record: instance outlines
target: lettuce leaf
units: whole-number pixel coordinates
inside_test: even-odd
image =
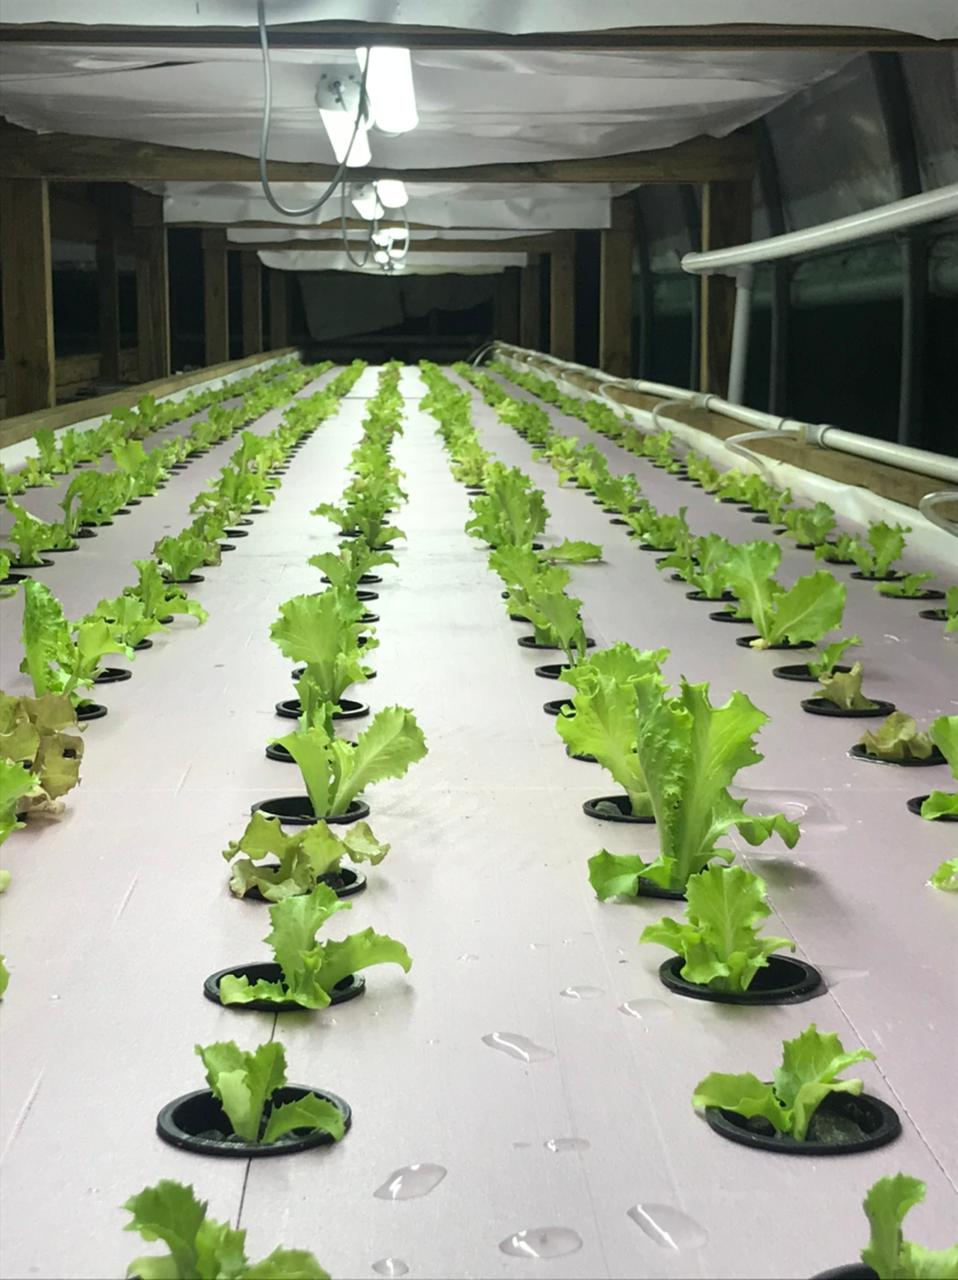
[[[942,891],[958,893],[958,857],[944,860],[932,875],[929,881],[930,885]]]
[[[942,715],[929,725],[929,735],[944,757],[954,777],[958,780],[958,715],[948,716]],[[931,820],[944,816],[958,816],[958,792],[953,793],[934,789],[924,801],[921,810],[921,817]]]
[[[884,1280],[958,1280],[958,1244],[944,1250],[930,1250],[903,1239],[903,1222],[910,1209],[924,1200],[926,1188],[924,1182],[900,1173],[879,1180],[869,1189],[864,1201],[864,1209],[871,1228],[869,1242],[861,1253],[862,1262]]]
[[[863,667],[861,661],[854,663],[850,671],[846,673],[835,672],[829,675],[821,676],[819,680],[819,696],[825,699],[841,709],[854,710],[864,710],[873,708],[876,704],[862,693]]]
[[[896,762],[927,759],[932,753],[933,744],[929,734],[919,731],[915,720],[904,712],[894,711],[873,731],[865,731],[858,744],[864,747],[867,754],[881,760]]]

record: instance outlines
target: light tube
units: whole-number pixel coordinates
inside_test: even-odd
[[[408,193],[404,183],[398,179],[379,179],[375,184],[377,194],[382,205],[389,209],[396,209],[404,207],[408,202]]]
[[[352,187],[350,199],[356,212],[365,220],[370,222],[380,219],[384,214],[385,210],[378,193],[376,184],[364,184]]]
[[[356,54],[360,69],[364,69],[368,58],[368,70],[366,74],[366,93],[369,100],[371,113],[375,125],[386,133],[401,134],[414,129],[419,122],[409,49],[396,47],[377,46],[371,49],[357,48]]]

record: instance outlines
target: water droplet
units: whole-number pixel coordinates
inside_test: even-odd
[[[446,1168],[436,1164],[418,1163],[398,1169],[379,1187],[373,1193],[376,1198],[395,1201],[412,1199],[427,1195],[443,1181],[447,1173]]]
[[[708,1233],[700,1224],[677,1208],[669,1205],[639,1203],[628,1210],[628,1215],[643,1231],[648,1237],[661,1247],[677,1251],[702,1247],[708,1242]]]
[[[558,1154],[567,1152],[588,1150],[591,1144],[585,1139],[574,1137],[568,1138],[556,1138],[548,1140],[544,1143],[544,1147],[553,1153]]]
[[[578,1251],[582,1246],[583,1240],[575,1230],[562,1227],[546,1227],[520,1230],[499,1243],[499,1247],[502,1252],[511,1256],[533,1259],[549,1259],[564,1256]]]
[[[546,1061],[554,1057],[553,1051],[532,1041],[526,1037],[515,1033],[495,1032],[482,1037],[482,1041],[491,1048],[499,1050],[514,1058],[527,1063]]]
[[[372,1269],[376,1274],[389,1278],[395,1278],[405,1276],[409,1270],[408,1264],[400,1258],[387,1257],[372,1263]]]
[[[604,994],[602,989],[595,987],[585,985],[581,986],[569,986],[560,992],[561,996],[575,1000],[579,1000],[596,998]]]
[[[833,986],[845,981],[861,979],[869,976],[869,971],[860,969],[839,967],[823,967],[821,971],[829,987]]]
[[[641,998],[628,1001],[619,1006],[619,1012],[645,1022],[668,1019],[674,1016],[671,1008],[663,1001],[653,998]]]
[[[470,953],[466,953],[459,956],[458,959],[461,962],[468,962],[477,961],[480,957],[476,954]]]

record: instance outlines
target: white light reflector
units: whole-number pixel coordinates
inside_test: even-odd
[[[408,202],[408,193],[404,183],[398,179],[379,179],[375,185],[377,194],[382,205],[389,209],[396,209],[404,207]]]
[[[350,145],[356,120],[352,114],[340,109],[332,109],[320,108],[320,115],[333,149],[337,163],[342,163],[348,155],[347,167],[360,167],[370,164],[371,156],[365,123],[360,121],[351,149]]]
[[[362,48],[355,50],[361,71],[365,66],[368,55],[369,63],[366,79],[366,91],[374,124],[386,133],[399,134],[413,130],[419,124],[409,50],[404,48],[379,46],[369,50]]]

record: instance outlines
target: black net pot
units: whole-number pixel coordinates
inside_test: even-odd
[[[146,637],[145,637],[132,646],[132,647],[135,652],[147,651],[153,647],[153,641]]]
[[[341,815],[316,815],[312,803],[307,795],[294,795],[269,798],[251,806],[251,812],[261,812],[268,817],[278,817],[282,823],[289,825],[311,825],[321,818],[328,824],[337,824],[344,825],[369,817],[369,805],[364,801],[357,799],[351,801],[345,813]]]
[[[655,820],[653,816],[637,816],[632,813],[628,797],[624,794],[618,794],[591,798],[583,803],[583,812],[591,818],[602,821],[643,825],[654,824]]]
[[[894,703],[882,700],[875,700],[872,707],[861,709],[840,708],[822,696],[807,699],[803,699],[800,705],[805,713],[834,718],[885,718],[896,710]]]
[[[562,662],[559,663],[543,664],[534,668],[534,673],[537,677],[552,680],[558,680],[563,672],[572,669],[570,664]]]
[[[38,560],[33,562],[29,562],[15,563],[15,568],[20,569],[33,569],[53,567],[55,561],[43,557]]]
[[[697,602],[722,603],[735,603],[736,599],[733,593],[724,590],[718,597],[712,597],[705,595],[701,589],[694,589],[686,592],[686,598]]]
[[[569,758],[576,761],[593,764],[597,763],[596,757],[590,753],[574,753],[567,745],[566,753]]]
[[[921,809],[924,803],[929,798],[927,794],[909,799],[906,803],[908,810],[921,818]],[[925,821],[940,822],[958,822],[958,815],[944,814],[932,819],[925,819]]]
[[[250,1143],[241,1139],[228,1137],[231,1131],[230,1121],[210,1089],[201,1089],[179,1097],[162,1108],[157,1117],[156,1132],[161,1139],[170,1145],[202,1155],[230,1158],[258,1158],[291,1154],[317,1147],[331,1145],[335,1140],[326,1132],[295,1130],[271,1144]],[[335,1106],[342,1113],[346,1132],[351,1124],[351,1108],[342,1098],[321,1089],[291,1084],[275,1090],[263,1116],[268,1117],[271,1105],[280,1105],[299,1100],[311,1093]]]
[[[759,969],[745,992],[731,992],[716,990],[705,984],[693,983],[682,977],[681,972],[685,962],[683,957],[676,955],[665,961],[659,968],[659,978],[667,988],[677,994],[695,999],[717,1003],[739,1005],[772,1005],[800,1003],[825,993],[826,987],[820,972],[811,965],[801,960],[782,955],[770,955],[767,967]]]
[[[240,527],[247,527],[253,525],[254,521],[247,516],[245,516],[238,519],[235,523]]]
[[[560,651],[559,645],[541,643],[536,641],[534,635],[518,637],[517,643],[520,647],[539,650],[550,651]],[[586,647],[591,648],[595,646],[595,640],[591,638],[586,638]]]
[[[221,552],[226,552],[235,551],[236,547],[232,543],[222,542],[218,544],[218,545]]]
[[[609,522],[611,525],[622,526],[627,526],[628,522],[626,519],[620,516],[615,516],[610,518]]]
[[[862,1262],[847,1264],[826,1270],[815,1275],[811,1280],[879,1280],[878,1274],[872,1268],[865,1266]]]
[[[944,757],[937,747],[933,747],[930,755],[926,758],[908,758],[900,760],[886,760],[868,753],[863,744],[857,743],[850,748],[848,753],[851,758],[881,765],[910,768],[939,766],[947,763]]]
[[[754,625],[752,619],[745,617],[737,617],[731,610],[723,610],[710,612],[709,619],[717,622],[741,625]]]
[[[78,722],[85,722],[100,719],[104,717],[108,714],[108,708],[104,705],[95,703],[91,701],[85,701],[78,705],[76,710]]]
[[[208,976],[204,981],[203,995],[213,1003],[222,1004],[219,991],[220,980],[225,976],[246,977],[251,986],[260,981],[282,983],[282,971],[280,965],[274,962],[244,964],[223,969]],[[256,1000],[249,1002],[223,1005],[231,1010],[242,1011],[246,1010],[271,1013],[290,1012],[315,1012],[292,1000],[277,1002],[262,1000]],[[330,1006],[347,1002],[365,994],[365,980],[362,975],[352,974],[342,979],[330,992]]]
[[[817,677],[812,674],[807,664],[793,664],[774,668],[771,674],[777,678],[796,682],[818,683]],[[844,665],[836,665],[832,670],[837,673],[847,673],[852,669]]]
[[[95,538],[97,534],[93,526],[81,526],[74,535],[79,539],[88,539]]]
[[[93,530],[105,527],[112,526],[113,522],[112,519],[95,521],[80,521],[80,529],[77,534],[78,537],[85,537],[96,536],[95,533],[84,533],[83,530]]]
[[[946,622],[948,618],[947,612],[943,609],[931,609],[929,610],[923,610],[919,611],[919,617],[926,620],[931,620],[937,622]]]
[[[784,641],[776,644],[769,644],[755,651],[762,652],[781,650],[799,650],[810,649],[814,647],[813,643],[809,641],[792,642]],[[744,648],[753,648],[752,641],[760,639],[758,635],[736,637],[736,644]]]
[[[49,554],[62,554],[72,552],[79,550],[79,544],[75,542],[70,545],[63,547],[50,547],[43,549]]]
[[[338,703],[339,709],[332,713],[333,720],[355,719],[364,717],[369,714],[369,705],[358,701],[344,698]],[[291,719],[298,719],[302,711],[300,699],[292,698],[275,703],[276,714],[281,717]]]
[[[115,683],[127,681],[132,678],[132,670],[110,667],[105,667],[94,678],[94,684],[98,685]]]
[[[810,1156],[832,1156],[857,1153],[879,1148],[895,1140],[901,1133],[900,1120],[895,1111],[883,1101],[868,1094],[855,1095],[839,1093],[828,1095],[813,1116],[806,1139],[799,1141],[776,1133],[769,1121],[761,1117],[747,1118],[722,1108],[710,1107],[705,1108],[705,1118],[711,1128],[722,1137],[746,1146],[787,1155]]]
[[[528,624],[530,620],[527,616],[511,612],[507,615],[511,621]]]
[[[896,581],[905,575],[895,571],[882,575],[873,575],[867,574],[859,570],[856,570],[851,573],[850,577],[860,580],[871,582],[885,582]]]
[[[225,536],[235,539],[248,537],[249,533],[247,529],[235,528],[225,529]]]
[[[193,572],[183,578],[175,578],[169,577],[163,579],[168,583],[174,585],[194,585],[205,581],[205,577],[199,573]]]
[[[13,586],[25,581],[29,580],[29,575],[24,573],[10,572],[7,576],[0,581],[0,586]]]
[[[574,714],[574,706],[571,698],[563,698],[548,701],[543,704],[543,709],[546,714],[552,716],[563,716],[568,717]]]
[[[927,588],[920,591],[917,595],[905,596],[886,595],[879,593],[883,599],[889,600],[908,601],[916,601],[941,600],[945,598],[945,593],[938,589]]]
[[[672,901],[686,901],[686,895],[684,891],[665,888],[648,878],[640,875],[637,879],[635,896]]]
[[[325,885],[333,890],[339,899],[349,898],[365,891],[367,887],[367,880],[364,874],[352,868],[341,867],[338,871],[327,873],[316,877],[316,883]],[[259,902],[270,902],[257,887],[251,886],[244,895],[244,900],[253,900]],[[269,871],[278,869],[279,864],[276,860],[260,864],[263,870]],[[310,892],[305,888],[304,893]]]

